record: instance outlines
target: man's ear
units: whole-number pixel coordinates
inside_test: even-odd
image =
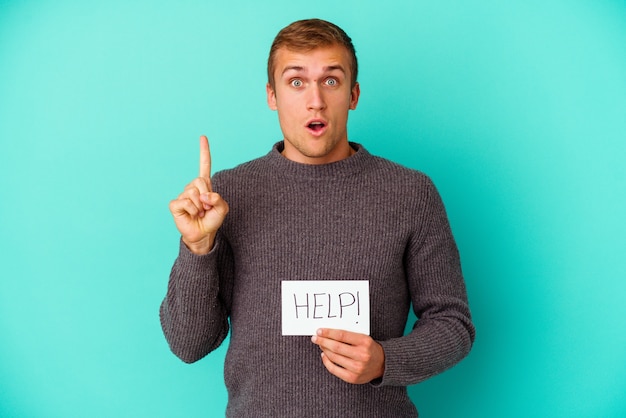
[[[356,82],[354,88],[353,86],[351,90],[350,105],[349,109],[351,110],[355,110],[360,96],[360,86],[358,82]]]
[[[266,84],[267,102],[270,109],[275,111],[277,110],[276,95],[274,90],[269,83]]]

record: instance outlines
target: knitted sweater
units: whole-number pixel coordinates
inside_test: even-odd
[[[350,143],[358,151],[347,159],[324,165],[305,165],[288,160],[280,154],[283,144],[278,142],[268,155],[215,175],[212,180],[214,190],[227,201],[231,209],[217,236],[215,248],[203,257],[191,253],[182,242],[170,276],[167,293],[160,310],[162,329],[173,352],[185,362],[195,362],[217,348],[231,331],[224,369],[228,398],[227,417],[413,417],[418,415],[405,388],[450,368],[468,354],[475,337],[459,257],[440,196],[427,176],[370,154],[359,144]],[[368,280],[370,289],[370,335],[383,346],[385,354],[384,377],[365,385],[351,385],[330,374],[321,363],[320,350],[307,336],[281,336],[281,280]],[[411,303],[418,319],[408,335],[403,335]]]

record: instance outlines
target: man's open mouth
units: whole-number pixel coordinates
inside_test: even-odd
[[[325,128],[326,124],[324,122],[320,121],[311,121],[307,126],[311,131],[316,132],[316,133],[321,131]]]

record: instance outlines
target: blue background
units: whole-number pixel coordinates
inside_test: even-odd
[[[273,36],[285,25],[300,18],[321,17],[339,24],[353,37],[360,62],[361,100],[349,123],[350,139],[364,144],[372,152],[428,173],[441,190],[460,249],[478,336],[471,355],[450,371],[409,389],[423,417],[626,417],[626,244],[626,169],[626,2],[614,0],[526,1],[276,1],[266,4],[250,0],[228,2],[186,1],[161,3],[150,1],[1,1],[0,8],[0,417],[181,417],[222,416],[227,399],[221,371],[225,347],[194,365],[185,365],[170,353],[159,326],[158,311],[179,240],[167,204],[197,172],[198,136],[209,135],[216,171],[265,154],[281,136],[276,116],[265,104],[266,58]]]

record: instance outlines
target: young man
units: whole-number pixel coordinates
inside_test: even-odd
[[[200,173],[169,206],[182,238],[160,313],[163,330],[173,352],[185,362],[195,362],[219,346],[230,332],[230,341],[224,368],[229,397],[227,415],[241,417],[283,416],[288,417],[417,417],[417,411],[407,395],[406,386],[424,380],[456,364],[470,351],[474,335],[458,253],[441,199],[428,176],[369,154],[363,146],[348,141],[347,126],[348,111],[356,108],[360,93],[354,47],[345,32],[329,22],[315,19],[295,22],[282,30],[273,42],[268,61],[267,101],[270,108],[277,111],[284,138],[266,156],[210,177],[210,153],[207,138],[200,138]],[[369,287],[370,335],[343,329],[321,328],[312,337],[284,335],[281,330],[281,281],[366,280]],[[409,334],[403,337],[410,303],[419,319]]]

